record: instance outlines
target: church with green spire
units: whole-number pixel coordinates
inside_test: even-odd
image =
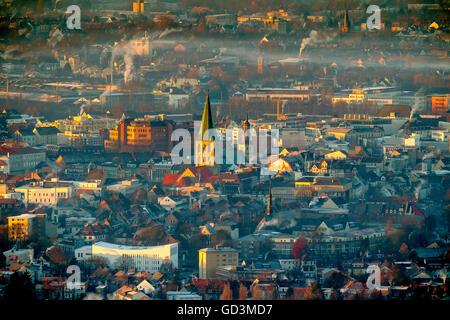
[[[199,134],[196,140],[195,145],[195,162],[196,166],[214,166],[214,136],[211,136],[207,131],[214,128],[214,123],[212,115],[209,96],[209,92],[207,92],[200,129]]]

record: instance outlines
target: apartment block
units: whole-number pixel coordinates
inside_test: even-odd
[[[222,266],[237,266],[238,262],[238,251],[234,249],[230,248],[205,248],[199,250],[199,279],[210,279],[216,277],[216,271],[217,267]]]

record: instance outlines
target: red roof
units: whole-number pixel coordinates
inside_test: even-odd
[[[106,211],[111,211],[111,209],[108,204],[104,199],[100,204],[100,207],[98,207]]]
[[[105,230],[104,226],[100,224],[97,222],[94,223],[86,226],[79,230],[78,234],[86,236],[94,236],[104,234],[108,231],[106,230]]]
[[[209,181],[211,184],[215,184],[217,182],[218,178],[218,176],[216,175],[214,175],[210,177]]]
[[[44,291],[45,290],[58,290],[65,285],[66,281],[67,280],[61,277],[45,277],[45,275],[42,281]]]
[[[14,198],[10,199],[12,198],[0,198],[0,204],[14,204],[18,203],[18,200]]]
[[[176,184],[177,187],[185,187],[193,185],[192,177],[184,177],[180,179],[179,179]]]
[[[210,182],[210,180],[213,175],[210,169],[206,166],[201,166],[197,167],[194,167],[190,168],[190,169],[195,176],[195,177],[200,178],[200,183],[205,183]]]
[[[24,181],[25,179],[25,175],[16,175],[8,179],[8,183],[12,183]]]
[[[94,168],[96,169],[92,169],[88,174],[86,178],[86,180],[102,180],[105,176],[105,170],[102,168]]]
[[[424,217],[424,214],[423,213],[416,205],[412,204],[411,207],[414,213],[414,215],[416,215]]]
[[[179,179],[180,174],[166,174],[164,177],[163,181],[163,185],[168,186],[174,185],[177,181],[178,177]]]
[[[304,298],[307,288],[300,288],[296,287],[294,288],[293,289],[293,299],[297,300],[301,300],[304,299]]]
[[[14,154],[24,154],[37,153],[46,152],[41,150],[29,147],[11,146],[6,146],[2,145],[4,146],[0,146],[0,153],[1,155]]]
[[[220,184],[229,183],[241,184],[240,183],[239,177],[235,174],[220,174],[218,178],[219,178],[219,180]]]
[[[76,196],[78,196],[84,193],[85,194],[93,195],[94,194],[93,190],[85,189],[78,189],[76,193]]]

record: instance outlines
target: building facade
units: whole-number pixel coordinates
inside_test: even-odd
[[[99,257],[104,258],[110,267],[120,267],[127,270],[132,269],[139,271],[154,273],[159,271],[161,267],[167,262],[171,262],[173,268],[178,268],[178,243],[166,244],[166,245],[146,247],[144,246],[133,246],[119,245],[106,242],[98,242],[90,246],[85,246],[75,250],[75,258],[78,260],[85,260],[94,257]]]
[[[15,189],[15,192],[22,194],[23,200],[26,203],[41,203],[47,205],[56,205],[60,200],[65,199],[70,199],[72,195],[73,189],[71,183],[61,183],[49,185],[44,183],[32,185],[32,184],[21,187]]]
[[[155,151],[161,151],[170,152],[172,148],[171,137],[173,129],[173,125],[171,121],[153,121],[146,119],[137,119],[133,120],[127,119],[123,119],[115,128],[109,131],[109,140],[106,140],[104,145],[106,150],[132,150]]]
[[[33,236],[33,235],[45,233],[45,224],[46,214],[21,214],[23,215],[8,217],[8,236],[9,240],[26,240]]]
[[[206,248],[199,250],[199,279],[209,279],[216,278],[216,271],[217,267],[222,266],[237,266],[238,262],[238,251],[234,249],[230,248]]]

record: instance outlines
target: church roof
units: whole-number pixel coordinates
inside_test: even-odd
[[[206,136],[205,138],[205,131],[206,133],[209,129],[213,129],[214,127],[210,104],[209,93],[208,91],[207,95],[204,108],[201,125],[200,132],[200,140],[207,141],[211,141],[212,137]]]

